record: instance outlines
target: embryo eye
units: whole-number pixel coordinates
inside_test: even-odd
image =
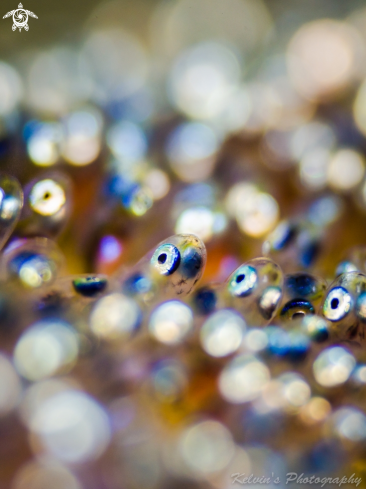
[[[173,273],[178,267],[180,262],[180,253],[178,249],[174,245],[170,244],[163,244],[156,249],[151,260],[152,265],[158,270],[160,274],[165,275],[169,275]]]
[[[256,287],[258,283],[258,277],[255,268],[248,265],[243,265],[236,271],[230,280],[228,289],[231,294],[237,297],[242,297],[250,295]]]
[[[334,287],[328,294],[325,300],[323,307],[323,313],[325,317],[331,321],[337,321],[343,319],[349,312],[351,308],[352,304],[352,297],[346,289],[342,287]]]

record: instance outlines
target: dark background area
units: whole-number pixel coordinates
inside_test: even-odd
[[[103,14],[103,6],[109,2],[101,2],[97,0],[65,0],[61,2],[41,0],[26,0],[22,3],[24,8],[33,11],[39,19],[30,19],[29,24],[30,28],[28,32],[12,32],[11,27],[11,19],[2,19],[3,15],[17,7],[18,0],[5,0],[1,3],[0,44],[0,58],[10,60],[14,55],[30,49],[45,48],[57,43],[72,43],[79,40],[85,30],[95,21],[99,22]],[[281,33],[283,25],[288,25],[290,20],[293,31],[302,23],[317,18],[326,17],[341,18],[356,9],[365,5],[364,0],[270,0],[265,2],[268,9],[274,18],[277,30]],[[139,34],[140,38],[147,40],[148,34],[148,26],[150,15],[158,2],[154,0],[124,0],[115,2],[121,10],[115,22],[127,29]]]

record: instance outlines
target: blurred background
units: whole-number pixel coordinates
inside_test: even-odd
[[[365,245],[366,181],[366,9],[364,0],[143,0],[55,2],[24,0],[24,8],[38,15],[28,19],[29,31],[12,29],[13,17],[0,20],[0,170],[16,176],[24,188],[25,204],[12,238],[46,237],[57,242],[65,257],[62,274],[93,272],[110,274],[139,260],[160,241],[176,233],[194,233],[203,239],[209,254],[203,282],[225,280],[242,262],[266,253],[280,264],[285,273],[307,270],[332,282],[340,265],[365,271],[365,251],[347,256],[350,246]],[[336,474],[344,461],[344,474],[365,474],[366,417],[351,409],[333,414],[332,407],[348,402],[348,390],[325,393],[329,376],[339,386],[349,378],[356,359],[344,350],[335,352],[341,363],[332,370],[334,358],[328,352],[317,367],[323,381],[316,396],[311,396],[308,364],[300,380],[293,371],[280,381],[270,381],[271,366],[255,358],[243,366],[230,364],[218,389],[216,380],[225,360],[202,357],[194,348],[178,363],[173,354],[152,366],[143,350],[126,357],[112,344],[97,354],[83,336],[79,359],[76,335],[60,324],[50,334],[61,350],[59,362],[39,374],[27,359],[34,336],[9,340],[8,351],[16,344],[15,367],[5,355],[0,357],[0,372],[7,388],[0,400],[0,456],[0,489],[116,489],[233,488],[231,473],[240,472],[284,476],[288,468]],[[0,17],[17,8],[17,0],[3,0]],[[237,393],[235,377],[244,373],[249,376],[248,385]],[[40,331],[41,345],[37,360],[49,349]],[[263,336],[251,337],[254,353]],[[354,404],[362,405],[362,396],[352,393]],[[74,367],[73,377],[58,378],[58,368],[65,376]],[[262,487],[287,487],[270,483]],[[262,403],[251,409],[258,397]],[[23,317],[22,328],[30,326]]]
[[[259,255],[263,239],[281,219],[301,215],[314,199],[329,190],[343,198],[337,201],[339,219],[329,218],[345,230],[337,241],[331,240],[319,270],[331,273],[333,265],[326,262],[329,252],[338,259],[345,246],[344,237],[352,235],[355,243],[364,242],[360,225],[366,197],[363,189],[365,116],[364,110],[365,12],[361,1],[304,2],[232,0],[224,1],[184,0],[175,2],[125,1],[50,4],[39,2],[24,6],[39,16],[28,20],[29,32],[12,30],[12,17],[2,20],[0,34],[0,64],[1,168],[17,176],[24,184],[36,176],[54,171],[66,173],[74,187],[72,217],[61,231],[60,245],[68,254],[68,271],[104,271],[123,262],[134,262],[158,241],[175,231],[195,230],[212,249],[206,274],[207,280],[220,276],[220,257],[228,251],[240,260]],[[233,183],[250,180],[260,194],[255,206],[242,212],[247,192]],[[115,259],[106,267],[98,261],[102,237],[111,236]],[[352,160],[350,182],[340,183],[334,175]],[[351,205],[352,222],[341,211],[343,205]],[[6,0],[3,6],[4,14],[17,6]],[[146,231],[144,239],[134,246],[141,229]],[[234,200],[239,192],[240,210]],[[114,192],[115,200],[104,197]],[[230,244],[224,239],[231,232]],[[162,211],[166,218],[159,221]]]

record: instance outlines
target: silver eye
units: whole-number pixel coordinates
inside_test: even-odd
[[[280,288],[275,286],[270,286],[265,289],[258,302],[260,311],[263,317],[268,320],[271,319],[278,305],[281,298],[282,292]]]
[[[250,295],[256,287],[258,283],[258,278],[256,270],[252,267],[248,265],[243,265],[234,273],[229,283],[228,289],[231,295],[238,297],[242,297]]]
[[[175,246],[171,244],[163,244],[157,248],[152,257],[151,262],[154,267],[158,270],[160,274],[165,275],[170,275],[178,268],[181,259],[179,250]]]
[[[325,300],[323,307],[323,313],[325,317],[331,321],[338,321],[344,318],[348,314],[351,309],[352,305],[352,297],[346,289],[342,287],[334,287],[328,294]]]

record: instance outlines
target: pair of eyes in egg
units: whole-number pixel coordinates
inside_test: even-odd
[[[203,262],[203,258],[201,252],[194,243],[187,246],[185,245],[180,249],[169,243],[164,243],[156,249],[151,259],[152,266],[162,275],[168,276],[174,273],[179,267],[179,271],[185,279],[194,279],[202,268]]]
[[[361,293],[357,298],[354,305],[354,301],[350,293],[343,287],[339,286],[330,290],[324,302],[323,311],[324,316],[329,320],[334,322],[341,320],[347,316],[354,306],[355,314],[362,320],[366,320],[366,292]]]
[[[229,280],[228,286],[228,290],[231,295],[238,298],[250,297],[254,291],[259,287],[259,279],[257,271],[255,268],[249,265],[242,265],[232,276]],[[269,285],[263,290],[258,298],[258,306],[261,314],[266,320],[270,320],[277,307],[281,297],[282,292],[280,287],[272,285]]]
[[[334,288],[328,293],[323,306],[323,313],[325,317],[331,321],[338,321],[346,317],[353,307],[353,300],[351,294],[343,287],[339,286]],[[245,297],[251,295],[258,285],[258,275],[256,269],[249,265],[244,265],[237,270],[229,281],[228,288],[230,294],[236,297]],[[151,260],[153,266],[163,275],[170,275],[176,271],[180,264],[181,260],[181,256],[178,248],[171,244],[163,244],[155,252]],[[361,319],[366,320],[366,292],[362,292],[358,297],[355,304],[355,313]],[[272,295],[276,291],[280,293],[279,287],[270,287],[269,293]],[[271,289],[278,289],[277,291]]]
[[[154,267],[163,275],[170,275],[176,271],[181,261],[181,254],[177,247],[171,244],[163,244],[157,248],[152,257],[151,262]],[[258,276],[255,268],[248,265],[244,265],[238,269],[232,278],[229,284],[229,288],[233,295],[240,297],[246,296],[252,293],[252,291],[256,288],[258,281]]]

